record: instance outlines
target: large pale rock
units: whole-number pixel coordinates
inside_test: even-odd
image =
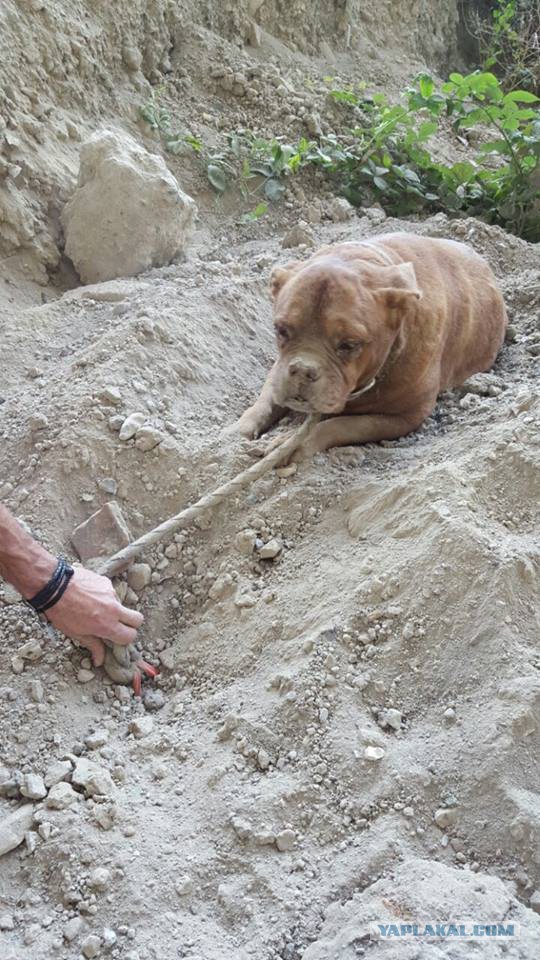
[[[61,217],[66,239],[65,249],[84,283],[94,283],[137,274],[150,267],[168,264],[184,249],[196,210],[194,201],[184,193],[160,156],[151,154],[127,134],[103,129],[95,134],[81,147],[79,180],[74,195],[64,208]]]
[[[5,815],[2,808],[2,816],[0,820],[0,856],[14,849],[23,842],[25,834],[31,827],[33,816],[33,805],[25,805]]]

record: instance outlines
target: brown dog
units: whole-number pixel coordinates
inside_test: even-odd
[[[434,408],[439,393],[490,367],[504,339],[507,318],[502,296],[489,265],[469,247],[457,242],[397,233],[362,242],[337,244],[323,248],[306,261],[296,261],[274,269],[270,280],[279,355],[256,402],[243,414],[236,426],[240,433],[253,439],[265,431],[289,409],[333,415],[316,426],[293,459],[301,459],[329,447],[402,437],[419,426]]]

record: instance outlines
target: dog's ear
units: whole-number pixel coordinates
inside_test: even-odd
[[[270,276],[270,292],[273,299],[275,299],[285,284],[303,265],[303,261],[291,261],[283,266],[275,266],[272,270]]]
[[[377,269],[376,284],[371,292],[378,302],[384,305],[389,309],[397,309],[406,307],[416,300],[420,300],[422,295],[418,285],[412,262],[406,262],[394,267],[382,268]]]

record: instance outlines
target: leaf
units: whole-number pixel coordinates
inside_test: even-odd
[[[387,185],[386,181],[382,178],[378,176],[373,177],[373,182],[376,187],[382,191],[386,191],[387,189]]]
[[[277,200],[281,196],[285,189],[285,187],[278,180],[274,179],[270,179],[266,181],[264,188],[264,192],[266,197],[270,200]]]
[[[518,90],[519,91],[513,91],[507,94],[504,98],[504,103],[510,102],[523,103],[532,103],[539,102],[539,98],[532,93],[531,92]]]
[[[438,124],[433,121],[425,121],[421,123],[418,129],[418,140],[422,142],[430,138],[433,134],[437,132],[438,128]]]
[[[267,212],[268,208],[268,203],[261,202],[251,211],[245,214],[241,217],[241,221],[244,223],[254,222],[263,216]]]
[[[224,192],[227,186],[227,180],[225,172],[222,167],[211,163],[207,167],[207,176],[212,186],[219,192]]]
[[[428,75],[421,75],[419,79],[419,86],[421,94],[426,100],[430,97],[434,89],[434,82],[432,78]]]

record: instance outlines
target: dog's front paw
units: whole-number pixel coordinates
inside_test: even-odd
[[[236,422],[224,429],[225,435],[243,437],[250,440],[257,439],[264,430],[265,424],[261,417],[251,410],[247,410]]]

